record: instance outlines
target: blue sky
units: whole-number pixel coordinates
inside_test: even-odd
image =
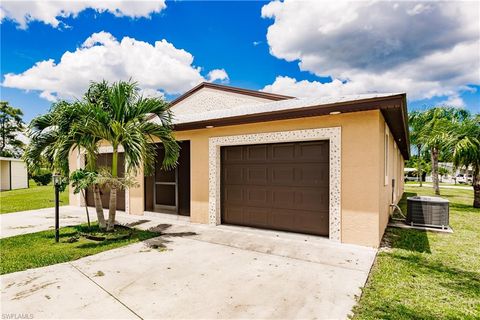
[[[2,1],[3,20],[1,26],[1,98],[22,109],[27,120],[46,111],[54,100],[78,97],[91,80],[134,77],[147,94],[158,94],[171,99],[200,81],[212,81],[248,88],[301,96],[351,94],[370,92],[407,92],[410,110],[446,103],[465,108],[478,113],[480,109],[480,58],[477,52],[471,52],[479,47],[478,6],[475,14],[471,3],[460,4],[464,16],[452,16],[442,4],[412,3],[395,6],[391,3],[369,8],[362,5],[344,7],[338,4],[304,6],[295,3],[241,2],[174,2],[152,1],[144,3],[143,8],[128,6],[116,8],[116,16],[105,8],[92,8],[87,4],[59,9],[73,14],[63,17],[55,8],[46,16],[39,13],[33,0],[20,7]],[[402,20],[385,26],[366,12],[380,10],[387,16],[403,12]],[[337,11],[348,20],[341,23],[332,18]],[[431,42],[417,40],[430,36],[434,31],[436,35]],[[436,21],[432,28],[425,26],[421,20]],[[39,67],[35,64],[54,60]],[[447,26],[450,31],[438,32]]]

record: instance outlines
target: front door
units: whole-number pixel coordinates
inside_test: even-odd
[[[153,189],[154,211],[161,212],[166,212],[177,213],[178,209],[178,170],[177,168],[169,170],[163,170],[161,166],[162,164],[164,152],[163,147],[160,147],[157,153],[157,163],[155,168],[155,172],[153,184]]]

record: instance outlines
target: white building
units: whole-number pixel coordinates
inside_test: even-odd
[[[10,158],[4,157],[0,157],[0,191],[27,188],[29,187],[27,167],[24,161],[20,159]]]

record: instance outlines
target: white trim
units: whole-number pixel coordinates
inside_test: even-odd
[[[329,128],[324,128],[275,132],[250,134],[231,136],[213,137],[209,138],[209,223],[213,225],[217,225],[221,223],[221,212],[220,193],[221,189],[220,182],[220,168],[221,164],[220,159],[220,146],[256,144],[263,143],[274,143],[304,141],[325,140],[329,140],[330,161],[329,166],[330,173],[329,186],[330,193],[329,198],[329,236],[330,240],[341,242],[341,127],[331,127]]]

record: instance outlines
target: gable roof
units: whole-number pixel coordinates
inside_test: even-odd
[[[170,107],[171,107],[190,96],[196,92],[204,88],[208,88],[223,91],[245,95],[260,98],[262,98],[274,101],[284,100],[289,99],[293,99],[294,97],[283,95],[277,94],[258,91],[254,90],[246,89],[230,86],[223,85],[207,82],[203,82],[198,85],[183,94],[170,102]]]

